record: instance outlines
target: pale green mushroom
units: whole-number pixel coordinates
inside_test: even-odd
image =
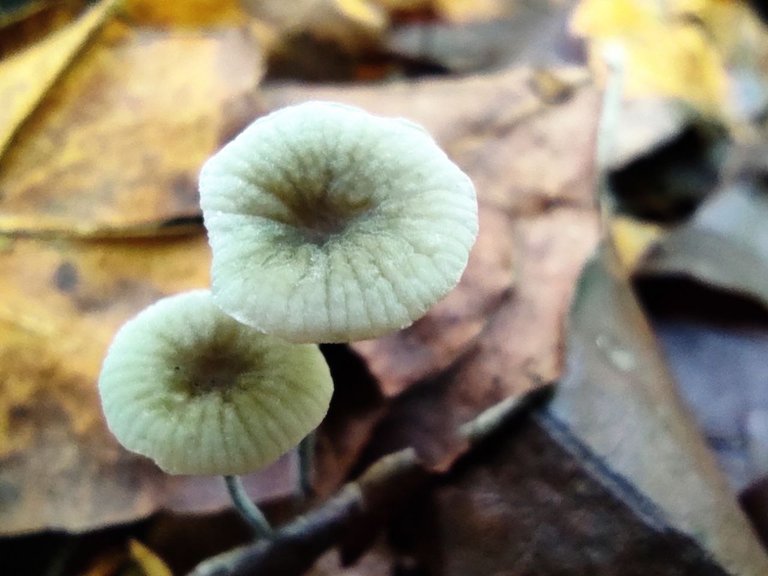
[[[469,178],[451,161],[422,127],[405,120],[373,116],[358,108],[327,102],[311,102],[282,109],[257,120],[205,164],[200,175],[201,204],[213,254],[212,275],[214,300],[227,314],[262,331],[296,342],[343,342],[375,337],[405,327],[420,317],[458,283],[477,233],[477,206],[474,188]]]
[[[208,291],[200,290],[165,298],[148,307],[121,327],[114,339],[104,361],[98,384],[107,425],[120,443],[131,451],[150,457],[166,472],[180,474],[242,474],[265,467],[295,446],[320,423],[327,411],[332,393],[332,382],[328,367],[317,346],[290,344],[237,322],[215,306]]]

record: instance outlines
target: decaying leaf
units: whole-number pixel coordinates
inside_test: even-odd
[[[570,321],[566,372],[552,405],[552,414],[609,467],[653,502],[672,526],[691,537],[729,572],[740,575],[758,576],[768,571],[768,559],[727,485],[723,475],[681,400],[647,323],[620,268],[610,250],[606,247],[582,274]]]
[[[379,42],[389,23],[388,15],[380,6],[367,0],[304,0],[288,4],[280,1],[244,0],[243,3],[253,15],[266,24],[273,30],[275,44],[268,49],[272,52],[286,49],[281,45],[297,36],[307,35],[318,41],[330,43],[341,48],[345,53],[356,54],[373,46]]]
[[[260,78],[259,53],[251,39],[240,30],[226,29],[209,32],[134,31],[118,22],[111,22],[91,49],[85,53],[48,96],[44,104],[17,135],[15,145],[7,151],[0,166],[0,230],[62,231],[84,225],[103,224],[118,226],[158,221],[199,212],[196,179],[200,165],[220,144],[220,138],[230,129],[226,122],[237,121],[237,112]]]
[[[285,88],[265,92],[269,108],[288,103],[291,99],[332,98],[361,105],[377,113],[408,116],[427,125],[455,159],[474,176],[481,198],[484,231],[465,284],[420,325],[392,340],[360,344],[360,351],[387,395],[394,396],[418,381],[440,373],[481,341],[485,352],[471,365],[480,383],[457,415],[458,422],[509,392],[557,377],[560,354],[559,325],[580,260],[594,244],[596,231],[589,181],[591,170],[591,132],[597,95],[577,72],[562,72],[576,88],[572,99],[555,106],[541,101],[529,82],[531,71],[518,70],[489,77],[415,84],[393,84],[386,91]],[[0,258],[7,273],[0,284],[3,330],[3,385],[2,486],[3,529],[9,533],[45,527],[80,529],[140,517],[162,506],[199,509],[217,505],[224,496],[211,481],[170,479],[143,461],[120,450],[106,432],[97,406],[94,382],[106,345],[121,322],[162,295],[207,285],[209,256],[203,237],[144,232],[141,238],[99,236],[76,239],[33,238],[42,232],[31,220],[32,239],[9,235]],[[193,206],[189,195],[179,204],[173,187],[161,183],[144,207],[141,185],[121,188],[121,193],[95,195],[86,203],[62,194],[60,186],[46,193],[57,200],[63,221],[77,230],[85,223],[116,221],[114,230],[128,230],[139,214],[157,221],[179,214],[180,206]],[[253,497],[292,491],[290,460],[256,485]],[[362,447],[353,441],[333,461],[342,463],[334,477],[339,481]],[[359,431],[369,430],[378,417],[376,404],[361,404]],[[100,164],[83,163],[70,177],[104,178]],[[47,205],[37,196],[25,206],[30,218]],[[511,385],[499,385],[498,379],[515,369],[520,377]],[[450,103],[451,116],[436,113],[434,101]],[[538,166],[557,161],[559,169],[542,172]],[[406,370],[395,370],[400,358],[408,358]],[[48,499],[50,493],[69,493],[67,498]]]
[[[163,295],[208,285],[209,254],[198,216],[196,177],[201,163],[231,131],[260,76],[259,51],[245,32],[226,28],[208,32],[136,31],[113,19],[75,63],[16,134],[0,165],[0,230],[4,235],[0,259],[6,272],[0,285],[0,341],[0,403],[0,506],[5,534],[48,528],[79,530],[140,518],[164,506],[180,509],[217,508],[227,500],[217,480],[172,478],[118,448],[101,419],[95,382],[106,347],[120,323]],[[253,495],[290,492],[293,465],[288,458],[257,482]]]
[[[108,18],[117,2],[113,0],[102,0],[82,15],[78,20],[39,43],[35,44],[23,51],[0,60],[0,95],[3,105],[0,109],[0,159],[22,124],[36,108],[62,73],[82,49],[89,39],[102,25]]]
[[[764,389],[764,361],[766,346],[765,310],[768,299],[768,239],[763,228],[768,209],[763,181],[764,165],[760,146],[734,148],[729,168],[723,170],[720,184],[687,221],[654,239],[632,268],[636,279],[647,291],[648,305],[657,313],[654,317],[671,368],[678,378],[681,390],[699,424],[729,477],[732,488],[737,491],[762,478],[768,470],[764,456],[768,442],[763,424],[768,402]]]
[[[169,239],[103,242],[12,240],[0,254],[0,264],[5,272],[0,288],[0,473],[0,529],[5,535],[51,527],[81,530],[140,518],[163,506],[181,509],[210,509],[222,506],[227,498],[219,479],[173,477],[163,474],[150,463],[121,449],[106,429],[100,410],[95,384],[104,353],[115,331],[127,318],[161,296],[208,285],[209,248],[202,235]],[[261,478],[253,492],[255,497],[290,493],[293,464],[288,458]]]
[[[449,576],[485,576],[489,574],[534,574],[538,576],[590,576],[599,575],[644,576],[725,576],[729,573],[714,562],[695,542],[665,525],[663,521],[655,525],[627,500],[627,491],[621,492],[606,483],[600,464],[559,445],[539,424],[535,416],[497,431],[482,448],[463,460],[427,495],[414,498],[411,510],[395,527],[402,547],[421,571]]]
[[[173,576],[171,571],[165,563],[151,550],[148,547],[137,540],[129,540],[128,547],[131,559],[139,566],[144,576]]]
[[[532,2],[505,2],[503,8],[494,3],[462,2],[455,3],[450,1],[440,4],[453,5],[460,11],[435,22],[415,22],[394,27],[384,40],[388,52],[414,61],[421,62],[453,72],[466,74],[481,71],[501,69],[505,67],[536,64],[543,65],[574,61],[567,47],[569,43],[566,32],[566,23],[570,13],[568,4],[551,0]],[[485,18],[472,10],[501,10],[495,18]]]
[[[248,15],[243,9],[242,4],[236,0],[171,0],[163,2],[157,2],[150,0],[122,0],[120,7],[121,12],[132,24],[150,26],[206,27],[244,25],[248,20]]]
[[[637,275],[671,275],[686,276],[720,289],[750,297],[768,305],[768,235],[765,224],[768,213],[768,198],[763,187],[763,168],[758,166],[748,166],[726,178],[714,194],[702,204],[689,220],[657,243],[642,262],[638,263]]]

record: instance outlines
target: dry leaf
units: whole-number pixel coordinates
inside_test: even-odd
[[[139,519],[162,507],[199,510],[219,508],[228,501],[220,478],[191,478],[167,476],[147,460],[124,451],[107,430],[102,417],[95,383],[106,348],[118,326],[140,309],[164,295],[208,285],[209,248],[202,234],[193,237],[111,242],[83,242],[12,240],[0,254],[0,265],[5,272],[0,287],[0,493],[0,510],[3,520],[0,532],[7,534],[46,529],[81,530]],[[254,497],[272,497],[292,492],[293,464],[288,458],[250,484]]]
[[[64,231],[94,224],[118,226],[161,221],[179,216],[198,213],[197,173],[204,160],[221,144],[220,140],[261,77],[259,53],[248,34],[231,28],[208,32],[135,31],[113,21],[49,95],[45,103],[16,136],[16,144],[7,151],[0,166],[0,230]]]
[[[260,20],[269,25],[274,31],[274,45],[270,47],[270,51],[278,51],[286,49],[281,45],[293,38],[308,35],[316,41],[329,43],[339,47],[347,54],[355,54],[369,49],[378,43],[389,24],[387,13],[374,3],[364,0],[304,0],[288,3],[278,0],[243,0],[249,11]]]
[[[62,73],[72,61],[90,38],[106,21],[117,2],[113,0],[102,0],[65,28],[23,51],[0,60],[0,99],[4,103],[0,108],[0,159],[22,124],[37,107]]]
[[[753,168],[726,179],[714,194],[705,201],[688,221],[657,242],[655,249],[647,253],[636,269],[637,275],[672,276],[685,276],[716,288],[751,298],[768,305],[768,235],[765,224],[768,213],[768,199],[765,194],[762,167]]]
[[[623,271],[619,267],[610,249],[606,248],[584,269],[571,315],[566,372],[551,406],[552,414],[591,451],[618,475],[637,489],[655,505],[669,524],[694,540],[728,571],[740,576],[758,576],[768,573],[768,558],[738,507],[714,458],[682,403],[652,334]]]
[[[131,539],[128,546],[131,559],[135,562],[142,572],[144,576],[173,576],[171,571],[165,563],[151,550],[146,546],[137,540]]]
[[[26,122],[0,164],[0,232],[4,233],[0,260],[6,272],[0,282],[0,356],[0,462],[0,507],[4,534],[52,528],[80,530],[142,518],[162,507],[199,510],[219,508],[228,501],[218,479],[169,477],[145,460],[125,453],[105,429],[94,385],[106,347],[118,326],[144,306],[166,294],[208,285],[209,249],[201,233],[196,180],[200,164],[229,134],[245,108],[252,115],[250,95],[260,76],[260,55],[247,33],[229,28],[208,32],[135,31],[113,21],[47,96],[43,106]],[[293,460],[286,458],[268,473],[250,481],[255,497],[291,492]]]
[[[248,16],[238,0],[168,0],[161,2],[150,0],[123,0],[120,5],[121,13],[134,24],[146,26],[166,26],[205,27],[247,24]]]
[[[397,526],[397,538],[423,573],[438,573],[447,576],[486,576],[490,574],[527,574],[539,576],[649,576],[726,576],[727,572],[713,562],[706,552],[689,539],[661,523],[653,525],[633,504],[630,494],[612,485],[598,462],[587,459],[572,446],[564,448],[536,423],[540,416],[505,428],[488,441],[482,450],[461,462],[430,494],[414,499],[411,513]]]
[[[581,0],[574,14],[571,27],[575,32],[590,39],[590,59],[600,69],[609,47],[618,43],[626,48],[624,66],[628,92],[633,95],[652,95],[678,98],[689,103],[708,115],[736,120],[752,117],[767,103],[764,63],[760,60],[768,48],[768,33],[746,2],[717,0],[679,0],[661,3],[638,0]]]
[[[617,216],[611,219],[609,232],[611,241],[615,248],[620,265],[627,271],[635,270],[645,254],[665,235],[665,229],[658,224],[621,216]]]
[[[500,18],[508,14],[510,3],[499,0],[432,0],[433,8],[439,16],[447,21],[455,23],[464,23],[472,21],[488,21]]]

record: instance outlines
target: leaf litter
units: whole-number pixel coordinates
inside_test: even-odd
[[[668,374],[686,354],[657,323],[667,357],[634,352],[634,344],[651,342],[642,312],[634,307],[630,321],[598,299],[598,313],[571,323],[570,339],[598,372],[591,384],[609,385],[607,396],[575,413],[562,410],[568,398],[585,399],[564,386],[552,409],[569,424],[564,435],[546,424],[547,410],[506,434],[502,449],[468,453],[454,431],[496,401],[561,379],[573,382],[574,344],[567,344],[562,325],[580,269],[599,239],[598,213],[593,204],[593,149],[600,95],[583,70],[535,68],[512,57],[501,69],[472,76],[356,86],[281,84],[256,88],[262,73],[261,52],[276,49],[289,32],[228,4],[225,13],[157,11],[133,1],[121,19],[110,21],[84,52],[53,67],[51,88],[31,97],[32,106],[12,126],[14,143],[0,159],[0,218],[4,267],[0,320],[9,329],[3,336],[2,496],[4,528],[11,533],[56,527],[83,530],[142,518],[159,509],[211,510],[223,506],[213,481],[163,478],[146,463],[119,454],[103,428],[92,387],[109,336],[125,318],[163,294],[207,283],[208,253],[199,227],[194,179],[200,161],[255,115],[300,99],[327,98],[350,102],[382,114],[403,115],[427,125],[447,152],[472,175],[480,194],[482,236],[461,286],[425,319],[393,338],[359,343],[336,359],[341,380],[346,366],[354,366],[319,441],[317,488],[325,496],[387,453],[410,446],[439,482],[414,495],[421,504],[403,515],[374,522],[364,543],[347,542],[342,564],[362,555],[380,528],[390,527],[388,543],[359,564],[362,575],[389,566],[461,575],[515,567],[554,573],[569,565],[570,574],[629,573],[761,573],[765,558],[669,377],[637,385],[641,400],[620,393],[648,360]],[[741,88],[765,76],[743,52],[761,53],[765,36],[741,3],[697,3],[706,9],[681,6],[672,14],[627,18],[639,5],[622,1],[603,30],[587,21],[601,12],[584,0],[575,30],[586,35],[594,64],[606,37],[627,39],[633,83],[650,80],[643,91],[666,98],[683,97],[710,121],[725,122],[723,146],[747,133],[761,98],[744,99]],[[762,302],[760,233],[744,225],[761,196],[732,183],[717,164],[721,191],[699,190],[675,223],[636,211],[632,202],[603,222],[618,250],[619,268],[636,279],[683,276],[739,298]],[[373,67],[390,23],[359,31],[377,12],[396,25],[405,17],[474,23],[506,12],[499,2],[485,2],[474,12],[460,2],[387,4],[335,2],[335,29],[294,27],[289,34],[308,34],[354,54],[346,78],[385,74],[403,65],[403,58]],[[645,122],[625,118],[630,163],[651,153],[650,167],[676,171],[667,157],[651,155],[680,133],[677,124],[641,137]],[[290,459],[251,482],[254,497],[288,497],[294,472]],[[579,430],[580,423],[598,415],[637,427],[638,436]],[[673,498],[676,475],[653,469],[657,450],[680,457],[663,459],[701,489]],[[744,38],[701,32],[734,17],[750,23]],[[589,336],[598,318],[627,330],[627,341]],[[684,67],[663,60],[664,50],[675,37],[692,58]],[[593,301],[602,284],[581,281],[579,301]],[[90,100],[88,87],[113,86],[106,100]],[[52,134],[70,134],[61,154],[52,154]],[[195,83],[178,55],[195,53]],[[448,54],[411,53],[406,57],[450,62]],[[642,37],[664,39],[647,54],[636,41]],[[697,67],[704,71],[706,90],[692,94]],[[548,99],[541,81],[554,78],[559,97]],[[104,162],[88,147],[77,142],[104,142]],[[650,200],[665,202],[666,185],[648,191]],[[139,72],[123,73],[148,57],[157,64]],[[133,550],[145,573],[153,555]],[[733,255],[720,267],[707,260],[724,251]],[[643,554],[647,548],[667,550],[666,559]],[[630,285],[623,283],[618,300],[631,298]],[[137,102],[139,113],[112,114]],[[606,441],[611,448],[603,460],[594,458]],[[648,498],[659,514],[640,510]],[[616,488],[615,473],[630,484]],[[481,59],[468,70],[488,69]]]

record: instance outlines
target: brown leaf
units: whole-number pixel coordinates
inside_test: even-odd
[[[208,32],[135,31],[113,21],[101,34],[95,44],[49,94],[44,105],[16,136],[16,144],[6,152],[0,170],[0,229],[65,230],[93,223],[120,226],[166,219],[199,212],[196,179],[200,165],[220,144],[220,139],[239,104],[255,86],[260,76],[259,53],[249,36],[240,30],[224,29]]]
[[[200,165],[230,133],[245,107],[251,115],[251,92],[260,79],[262,61],[253,39],[243,30],[228,28],[205,31],[133,30],[113,20],[47,95],[43,103],[16,134],[0,165],[0,231],[3,243],[0,258],[4,272],[0,286],[0,418],[0,505],[3,533],[48,529],[81,530],[139,519],[163,507],[197,511],[219,508],[228,501],[220,479],[171,477],[119,447],[103,424],[95,385],[103,355],[114,332],[129,317],[161,296],[208,285],[209,249],[201,233],[196,179]],[[255,498],[292,492],[294,467],[290,456],[248,482]],[[70,41],[71,50],[82,43],[83,31]]]
[[[307,576],[388,576],[393,574],[393,561],[385,547],[381,545],[365,554],[360,560],[350,567],[343,566],[337,552],[333,550],[323,555],[307,573]]]
[[[22,124],[37,107],[65,69],[82,49],[91,36],[98,30],[107,19],[116,4],[115,0],[102,0],[71,24],[47,38],[23,51],[0,60],[0,99],[4,103],[0,110],[0,159]]]
[[[595,475],[598,462],[582,460],[583,456],[562,447],[536,423],[536,416],[498,431],[482,448],[465,459],[430,493],[412,501],[411,509],[395,527],[397,538],[422,573],[437,573],[447,576],[485,576],[491,574],[529,574],[539,576],[648,576],[724,576],[728,573],[713,562],[706,552],[690,539],[660,523],[654,524],[601,477]]]
[[[0,254],[0,266],[4,271],[0,292],[0,509],[3,519],[0,531],[5,534],[44,529],[82,530],[141,518],[164,506],[185,510],[214,509],[226,504],[226,493],[219,478],[186,478],[165,475],[147,460],[124,451],[106,429],[101,413],[95,383],[106,348],[117,328],[135,312],[164,295],[208,285],[209,249],[203,236],[170,239],[92,243],[11,240]],[[292,491],[292,463],[289,457],[250,484],[254,498],[282,495]]]
[[[627,281],[609,249],[605,249],[586,268],[581,278],[570,321],[567,370],[552,405],[552,413],[612,470],[653,502],[673,527],[693,539],[727,570],[735,574],[759,576],[768,572],[768,558],[739,509],[714,458],[681,401],[648,325]]]
[[[295,1],[288,4],[279,0],[243,0],[243,3],[254,16],[273,30],[273,43],[268,50],[278,52],[285,49],[284,44],[289,43],[294,37],[308,36],[318,42],[331,44],[341,49],[343,53],[352,55],[369,50],[378,43],[389,24],[388,15],[380,6],[367,0],[307,0]],[[311,58],[311,55],[297,56],[301,58]]]
[[[123,0],[120,7],[122,14],[134,24],[146,26],[177,26],[192,27],[240,25],[247,23],[247,14],[237,0],[168,0],[164,2],[156,2],[152,0]]]

